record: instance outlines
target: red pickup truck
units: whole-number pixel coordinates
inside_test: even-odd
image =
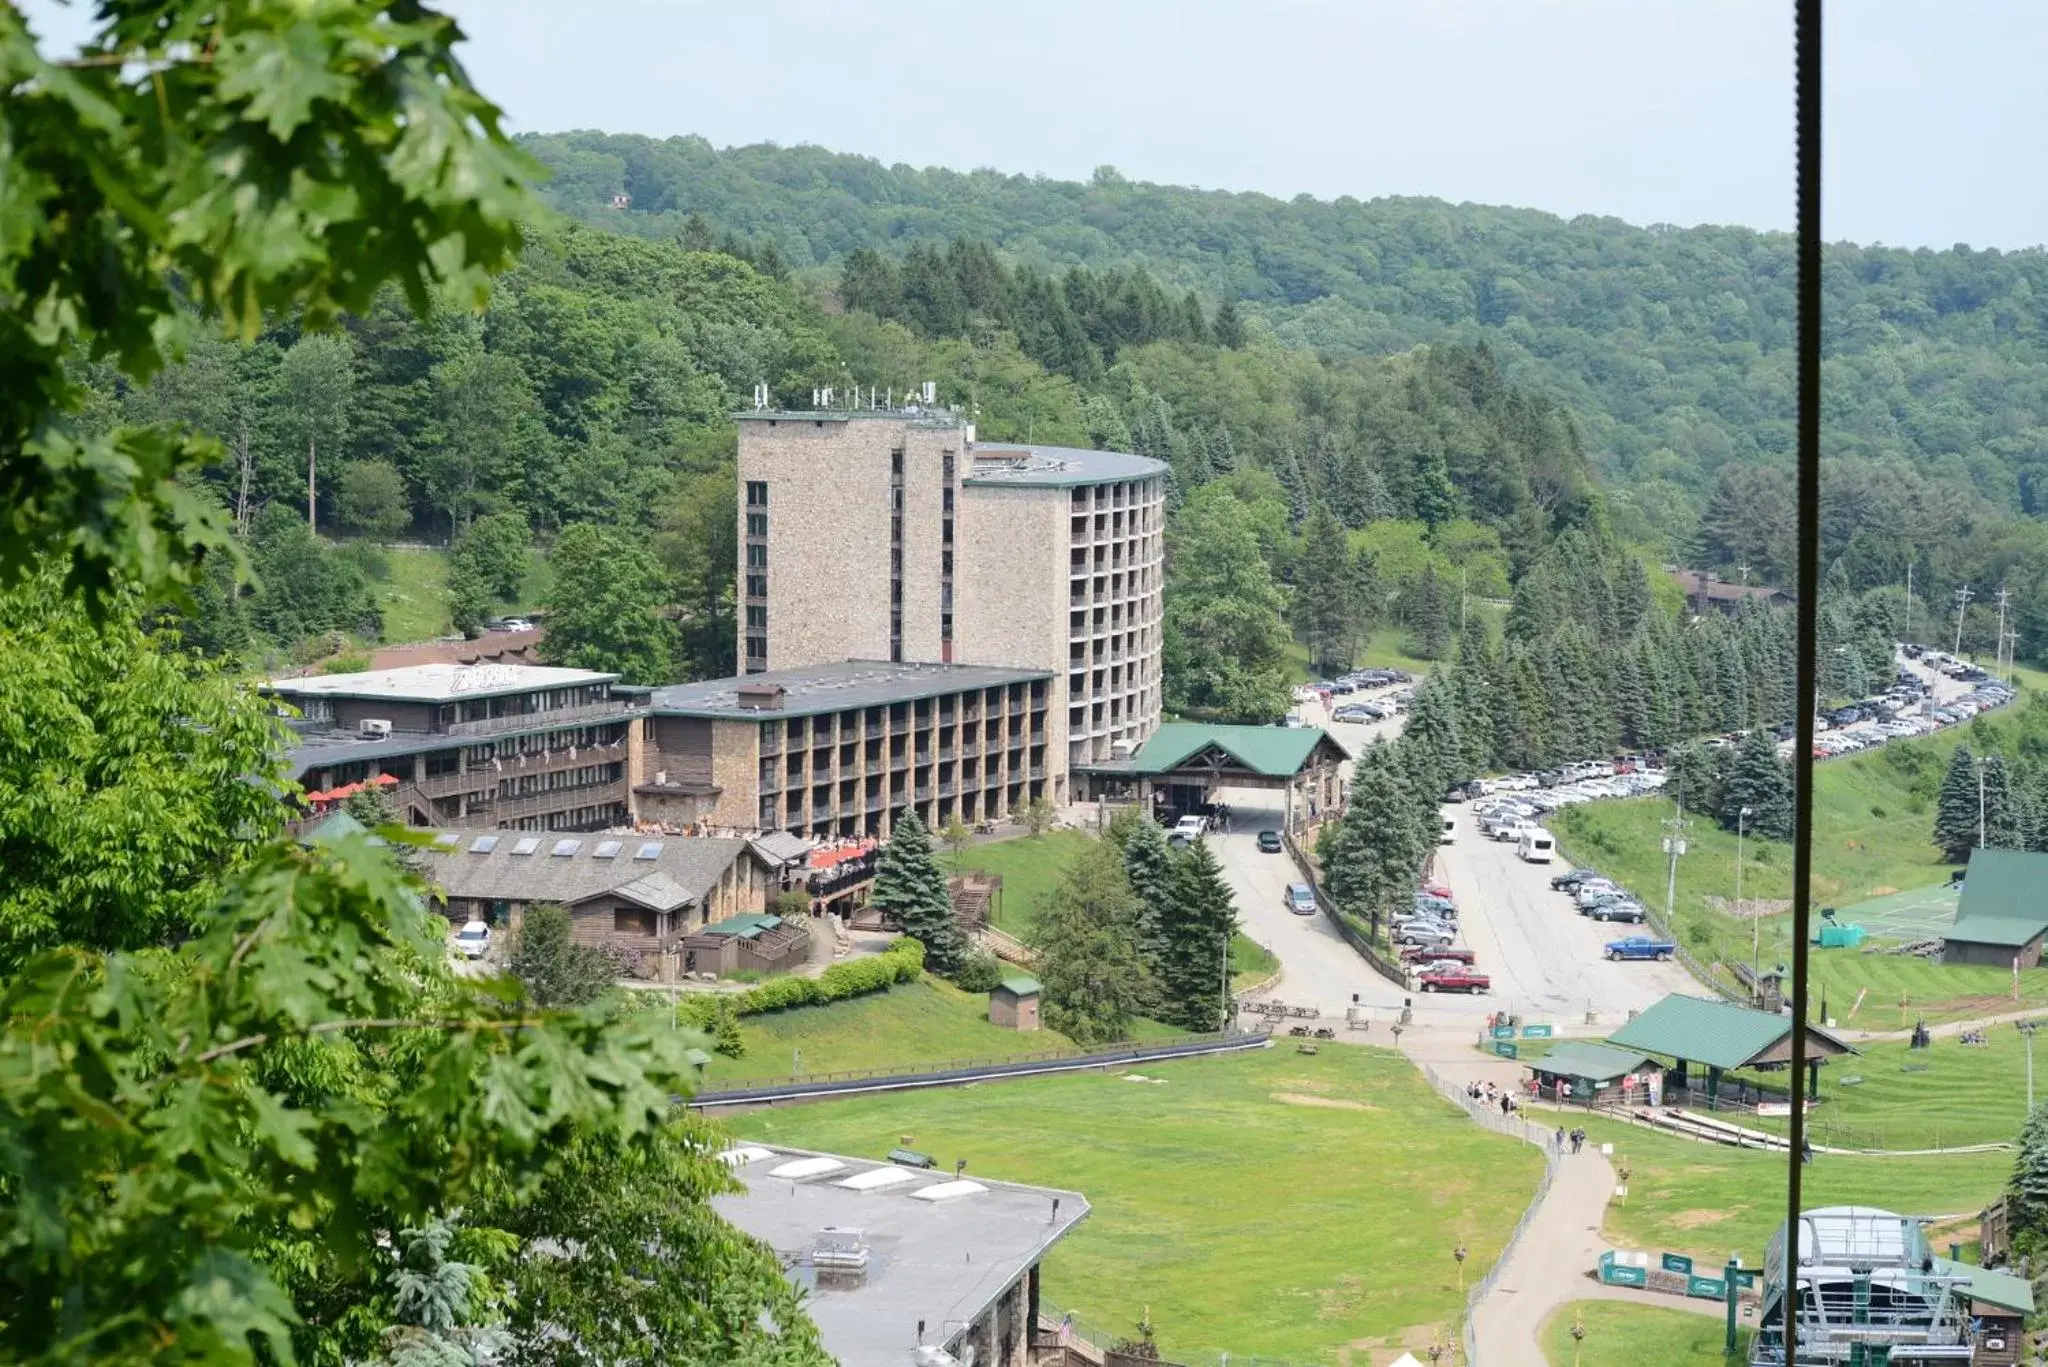
[[[1476,955],[1472,949],[1443,946],[1411,945],[1400,948],[1400,960],[1405,963],[1421,961],[1454,960],[1467,965],[1476,964]]]
[[[1419,979],[1419,989],[1424,993],[1454,991],[1472,993],[1490,991],[1490,977],[1469,967],[1457,970],[1442,970],[1421,975]]]

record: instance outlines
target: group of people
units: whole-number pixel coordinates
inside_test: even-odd
[[[1498,1087],[1492,1081],[1476,1082],[1468,1083],[1467,1094],[1469,1100],[1488,1105],[1498,1105],[1503,1116],[1510,1116],[1520,1109],[1520,1103],[1509,1089]]]
[[[1561,1125],[1554,1135],[1554,1146],[1557,1152],[1564,1153],[1568,1144],[1570,1153],[1575,1155],[1581,1152],[1587,1137],[1586,1131],[1581,1127],[1574,1127],[1568,1133]]]

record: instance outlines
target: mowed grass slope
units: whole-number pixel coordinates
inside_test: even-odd
[[[1583,1121],[1593,1143],[1612,1142],[1616,1147],[1615,1165],[1631,1169],[1628,1197],[1608,1203],[1602,1233],[1614,1246],[1651,1252],[1679,1251],[1718,1268],[1732,1250],[1740,1250],[1746,1267],[1759,1267],[1767,1240],[1783,1221],[1788,1160],[1785,1154],[1700,1143],[1598,1118]],[[1818,1155],[1802,1174],[1802,1205],[1807,1208],[1841,1204],[1872,1206],[1908,1215],[1934,1216],[1974,1213],[2000,1192],[2013,1164],[2010,1152],[1914,1157],[1862,1157]]]
[[[1453,1333],[1464,1306],[1449,1250],[1461,1240],[1470,1251],[1467,1279],[1485,1274],[1533,1192],[1542,1159],[1532,1147],[1481,1130],[1430,1091],[1403,1059],[1387,1051],[1329,1046],[1310,1057],[1280,1047],[1251,1055],[1150,1065],[1139,1070],[1148,1081],[1097,1073],[777,1109],[733,1118],[739,1135],[798,1146],[876,1156],[904,1141],[947,1164],[966,1158],[968,1174],[1076,1189],[1091,1202],[1092,1214],[1046,1261],[1044,1299],[1106,1330],[1128,1333],[1148,1307],[1163,1352],[1262,1354],[1305,1363],[1338,1361],[1339,1351],[1404,1341],[1420,1350],[1432,1331]]]
[[[1913,1149],[2016,1141],[2026,1113],[2026,1053],[2024,1037],[2011,1025],[1986,1027],[1986,1046],[1963,1046],[1953,1037],[1937,1037],[1928,1050],[1911,1050],[1905,1041],[1873,1041],[1860,1046],[1861,1055],[1835,1060],[1821,1070],[1821,1104],[1810,1113],[1809,1130],[1816,1143],[1841,1147]],[[2043,1042],[2039,1062],[2043,1068],[2038,1095],[2048,1094],[2048,1042]],[[1755,1119],[1754,1126],[1784,1133],[1790,1122],[1782,1119]]]
[[[928,974],[915,983],[900,984],[884,992],[830,1004],[741,1017],[740,1030],[748,1052],[739,1060],[716,1056],[706,1071],[707,1085],[714,1087],[824,1072],[908,1068],[957,1061],[1006,1059],[1032,1054],[1076,1051],[1076,1045],[1055,1031],[1021,1032],[987,1022],[987,995],[968,993]],[[651,1019],[666,1021],[668,1008],[665,996],[641,1005]]]
[[[1724,1358],[1725,1324],[1716,1308],[1716,1317],[1646,1304],[1612,1300],[1588,1300],[1562,1306],[1545,1322],[1540,1342],[1549,1367],[1641,1367],[1652,1363],[1664,1367],[1691,1367],[1746,1362],[1751,1329],[1738,1321],[1736,1354]],[[1575,1345],[1571,1331],[1576,1316],[1585,1332],[1583,1340]]]
[[[439,548],[391,547],[381,552],[388,568],[385,578],[373,586],[384,615],[384,640],[395,644],[433,640],[452,631],[451,607],[448,592],[448,552]]]

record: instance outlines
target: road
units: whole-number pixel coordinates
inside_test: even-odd
[[[1272,950],[1282,965],[1282,979],[1270,994],[1291,1004],[1314,1006],[1339,1021],[1354,1002],[1382,1021],[1412,1000],[1415,1026],[1443,1028],[1455,1038],[1444,1042],[1465,1053],[1480,1018],[1502,1010],[1584,1034],[1605,1033],[1672,991],[1705,992],[1677,963],[1610,963],[1601,956],[1602,945],[1633,930],[1579,918],[1565,895],[1549,890],[1549,877],[1569,864],[1525,865],[1510,845],[1481,839],[1464,806],[1445,807],[1459,828],[1457,843],[1439,848],[1437,870],[1458,903],[1464,939],[1494,983],[1489,995],[1411,995],[1367,966],[1323,916],[1296,916],[1285,908],[1284,889],[1299,877],[1288,855],[1260,853],[1255,833],[1281,826],[1279,795],[1252,789],[1226,789],[1218,795],[1232,810],[1232,833],[1208,837],[1231,883],[1246,933]],[[1399,733],[1398,719],[1369,726],[1327,723],[1316,703],[1300,705],[1306,721],[1323,725],[1353,755],[1373,740]]]

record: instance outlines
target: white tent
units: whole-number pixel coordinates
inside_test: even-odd
[[[1401,1356],[1389,1365],[1389,1367],[1422,1367],[1422,1365],[1412,1354],[1404,1352]]]

